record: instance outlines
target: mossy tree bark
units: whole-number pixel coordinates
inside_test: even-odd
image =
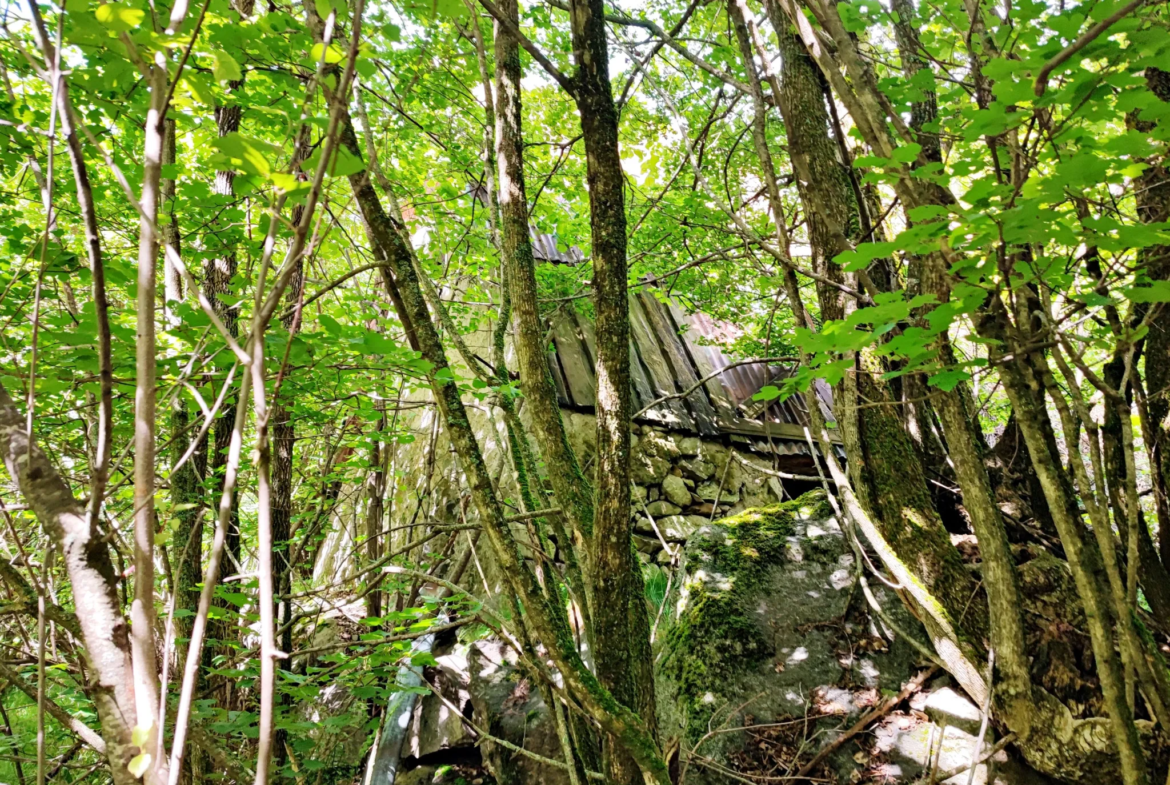
[[[593,502],[594,518],[588,549],[588,563],[595,662],[599,679],[620,702],[644,718],[653,737],[656,717],[648,618],[639,563],[633,548],[630,502],[630,427],[633,410],[631,400],[626,228],[624,181],[618,142],[618,115],[611,91],[604,0],[572,0],[569,13],[576,64],[575,93],[585,145],[591,221],[591,249],[597,348],[596,391],[597,445]],[[606,776],[616,783],[636,783],[640,778],[635,759],[611,738],[605,752]]]
[[[614,696],[582,662],[559,598],[546,599],[533,573],[522,558],[503,511],[449,365],[443,345],[428,308],[401,222],[387,213],[369,179],[365,170],[347,176],[377,256],[388,263],[383,279],[400,319],[423,357],[431,364],[426,375],[485,532],[504,576],[525,611],[525,620],[535,639],[544,645],[568,692],[636,764],[647,782],[668,785],[670,777],[650,724]],[[341,109],[339,140],[356,160],[363,159],[348,111]],[[324,25],[312,3],[306,2],[303,7],[311,30],[320,41]]]
[[[565,513],[574,542],[559,543],[562,548],[584,551],[594,525],[592,484],[586,477],[568,440],[548,361],[538,302],[534,259],[529,235],[527,202],[523,166],[521,86],[522,71],[518,43],[505,26],[497,23],[495,27],[496,95],[496,156],[498,168],[498,194],[500,251],[511,296],[510,303],[516,329],[515,346],[520,378],[533,428],[557,502]],[[519,19],[516,0],[503,0],[498,9],[512,19]],[[573,586],[577,600],[588,605],[588,592],[585,587]],[[587,606],[583,616],[592,619]]]
[[[946,443],[943,456],[949,456],[962,494],[962,501],[981,550],[983,587],[988,599],[990,643],[995,652],[996,673],[993,678],[996,705],[1013,731],[1027,744],[1035,716],[1017,577],[1002,514],[998,507],[987,468],[986,443],[965,381],[949,391],[928,389],[923,374],[911,374],[914,383],[905,398],[924,398],[932,391],[933,405],[921,404],[937,413]],[[905,76],[911,80],[929,66],[922,58],[918,30],[918,13],[912,0],[893,0],[892,9],[896,15],[894,29]],[[922,155],[930,164],[942,161],[937,126],[937,99],[933,89],[923,89],[922,98],[912,103],[910,126],[922,148]],[[949,284],[936,259],[930,255],[912,257],[908,294],[934,293],[942,303],[949,299]],[[951,363],[954,355],[946,335],[940,338],[940,354]],[[926,412],[918,411],[918,427],[925,427]]]
[[[1146,776],[1132,716],[1126,704],[1120,670],[1109,624],[1112,609],[1105,598],[1100,553],[1086,540],[1069,479],[1060,462],[1052,429],[1043,405],[1043,392],[1020,353],[1028,344],[1030,311],[1020,311],[1025,320],[1013,323],[1003,302],[993,296],[983,305],[977,322],[980,335],[1003,342],[992,353],[992,362],[1002,362],[1001,375],[1044,490],[1086,610],[1092,642],[1123,777],[1127,783],[1145,783]],[[804,0],[818,22],[824,26],[838,48],[838,58],[830,61],[801,11],[789,2],[789,17],[799,28],[803,42],[813,51],[822,71],[829,77],[836,92],[848,106],[865,141],[880,155],[889,155],[896,145],[886,123],[892,121],[903,139],[910,133],[897,116],[887,116],[877,88],[837,12],[819,0]],[[953,198],[942,188],[901,175],[894,184],[906,208],[927,204],[947,205]],[[945,245],[940,250],[950,267],[962,260]],[[1085,725],[1052,723],[1054,734],[1066,729],[1073,733]],[[1070,754],[1071,746],[1061,741],[1062,749],[1047,748],[1056,757]],[[1031,363],[1044,364],[1043,356],[1031,355]],[[842,65],[849,78],[848,83],[841,71]]]
[[[955,630],[964,629],[966,642],[977,652],[987,631],[987,608],[934,508],[919,457],[882,374],[888,370],[873,350],[857,352],[854,365],[836,389],[836,407],[853,485],[863,506],[873,517],[891,548],[942,606]],[[782,63],[778,104],[785,121],[788,145],[809,224],[815,270],[826,278],[845,281],[840,267],[830,259],[862,238],[860,209],[831,132],[821,77],[801,42],[783,25],[778,36]],[[856,307],[839,289],[820,283],[818,293],[823,319],[841,319]]]
[[[1163,305],[1161,312],[1151,320],[1149,333],[1145,340],[1146,428],[1150,442],[1151,469],[1159,527],[1160,562],[1170,566],[1170,311]],[[1144,222],[1154,224],[1170,220],[1170,152],[1163,151],[1161,155],[1146,161],[1147,167],[1135,181],[1135,196],[1139,218]],[[1170,280],[1170,245],[1158,245],[1139,250],[1139,266],[1143,267],[1152,280]],[[1170,71],[1150,67],[1145,70],[1146,83],[1150,91],[1164,102],[1170,102]],[[1136,130],[1148,132],[1153,124],[1135,117],[1129,120]]]

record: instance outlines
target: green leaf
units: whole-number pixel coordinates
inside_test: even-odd
[[[203,75],[188,69],[183,74],[183,82],[194,99],[199,103],[213,109],[217,103],[216,96],[211,84]]]
[[[279,148],[254,138],[233,132],[215,140],[211,143],[236,170],[252,175],[267,177],[273,172],[270,160],[276,158],[280,152]]]
[[[950,369],[930,376],[928,380],[928,385],[938,388],[946,392],[950,392],[961,382],[971,378],[971,374],[965,371],[956,369]]]
[[[1137,286],[1124,290],[1125,296],[1134,303],[1163,303],[1170,302],[1170,281],[1153,281],[1143,285]]]
[[[771,401],[780,397],[780,390],[776,387],[772,385],[767,385],[752,396],[752,401]]]
[[[346,52],[335,45],[330,45],[326,51],[324,43],[316,43],[311,50],[311,59],[316,63],[320,63],[323,53],[325,64],[335,64],[343,62],[346,58]]]
[[[137,779],[142,778],[147,771],[152,761],[152,756],[148,753],[142,753],[132,758],[128,765],[129,772]]]
[[[892,155],[893,159],[901,163],[908,164],[914,163],[917,159],[922,149],[921,145],[916,143],[911,143],[897,148],[893,151]]]
[[[908,217],[915,222],[922,222],[931,220],[949,215],[950,211],[945,207],[938,205],[932,205],[928,204],[915,207],[907,211]]]
[[[328,175],[333,176],[347,176],[365,171],[366,167],[364,161],[344,147],[338,147],[334,149],[333,158]],[[303,168],[314,169],[318,167],[322,150],[318,148],[305,162]]]
[[[138,26],[142,21],[145,15],[144,11],[123,3],[110,3],[99,6],[95,13],[98,22],[104,26],[116,32],[125,32]]]
[[[243,76],[240,66],[236,60],[229,53],[222,51],[216,51],[214,54],[214,60],[213,73],[217,81],[222,82],[233,82],[241,80]]]
[[[132,731],[131,741],[133,745],[141,748],[145,746],[149,738],[149,735],[153,726],[151,725],[143,726],[139,725],[134,727]]]
[[[430,652],[423,651],[411,654],[411,664],[417,667],[428,666],[433,667],[438,665],[438,662]]]

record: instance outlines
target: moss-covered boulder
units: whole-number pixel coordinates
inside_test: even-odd
[[[785,503],[742,512],[699,529],[687,543],[680,590],[666,599],[658,665],[660,725],[664,738],[677,741],[690,755],[688,782],[725,782],[726,774],[694,762],[707,757],[717,766],[733,766],[745,753],[750,734],[734,729],[813,715],[855,715],[886,692],[897,691],[912,672],[913,655],[905,644],[894,643],[868,620],[860,592],[854,592],[855,568],[853,555],[822,492],[817,491]],[[892,594],[884,599],[887,610],[913,626]]]

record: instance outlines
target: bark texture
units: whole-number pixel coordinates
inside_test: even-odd
[[[95,526],[90,525],[84,507],[74,497],[71,490],[40,448],[28,441],[24,419],[5,389],[0,385],[0,438],[6,467],[49,537],[59,547],[70,582],[86,652],[89,675],[88,690],[99,717],[112,777],[117,785],[129,785],[137,780],[127,771],[127,765],[137,751],[131,742],[131,733],[136,723],[135,693],[131,658],[130,627],[122,613],[117,590],[117,579],[107,543]]]
[[[618,701],[644,718],[651,736],[655,735],[655,703],[648,619],[639,562],[633,548],[630,508],[630,423],[633,412],[631,398],[626,228],[624,181],[618,142],[618,117],[609,77],[604,0],[575,0],[569,4],[574,55],[578,68],[575,78],[576,98],[585,145],[591,221],[591,250],[597,347],[596,374],[597,449],[593,504],[594,520],[588,550],[594,653],[598,677]],[[611,737],[605,749],[605,773],[614,783],[634,785],[641,778],[634,757]]]

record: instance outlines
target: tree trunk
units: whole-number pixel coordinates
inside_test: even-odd
[[[175,640],[175,667],[180,672],[187,653],[186,641],[190,638],[202,580],[203,520],[206,507],[202,482],[206,468],[206,437],[200,438],[187,462],[175,470],[191,446],[191,439],[200,432],[197,425],[192,425],[185,396],[177,395],[173,404],[169,424],[172,437],[170,486],[173,514],[177,521],[170,543],[171,568],[173,577],[174,611],[172,618]],[[162,195],[167,220],[161,228],[165,240],[179,251],[179,236],[177,218],[174,211],[176,184],[174,178],[163,178]],[[183,282],[174,264],[164,260],[165,277],[166,323],[170,328],[175,317],[171,310],[183,297]],[[163,153],[163,165],[175,164],[176,127],[174,119],[167,119]]]
[[[211,238],[207,244],[218,254],[205,267],[202,285],[205,294],[233,338],[238,337],[238,308],[227,303],[237,266],[235,243],[231,228],[212,232],[224,236]],[[222,492],[227,455],[233,430],[237,396],[233,391],[226,398],[212,430],[211,447],[208,458],[208,474],[213,477],[212,496],[217,499]],[[209,623],[209,639],[225,642],[218,647],[211,645],[204,648],[204,664],[209,667],[216,653],[229,653],[233,650],[225,643],[237,637],[237,626],[232,608],[217,599],[213,605],[228,611],[227,616]],[[239,493],[232,497],[231,516],[226,536],[225,556],[220,577],[231,575],[239,561],[241,553],[239,522]],[[218,135],[222,137],[239,130],[241,110],[237,104],[228,104],[215,108]],[[234,171],[220,170],[215,173],[213,192],[219,196],[230,197],[234,195]],[[215,679],[223,708],[230,708],[231,683],[221,679]],[[232,89],[239,89],[242,83],[232,83]],[[191,765],[198,765],[194,758]]]
[[[630,503],[630,425],[632,416],[624,180],[618,142],[618,117],[610,86],[604,0],[573,0],[569,8],[576,65],[575,89],[585,147],[591,219],[591,248],[597,348],[597,442],[593,526],[589,546],[589,572],[595,660],[599,679],[618,700],[643,718],[652,737],[656,733],[654,688],[647,613],[639,561],[633,549]],[[620,785],[641,780],[633,758],[610,738],[605,751],[606,776]]]
[[[975,651],[981,648],[988,624],[986,606],[936,512],[917,453],[882,374],[887,370],[873,351],[864,349],[835,391],[836,408],[854,488],[896,554],[940,603],[956,630]],[[861,236],[861,222],[855,195],[831,134],[821,78],[801,42],[780,26],[781,77],[778,104],[784,118],[790,154],[807,216],[815,270],[829,280],[842,280],[841,268],[830,259],[842,250],[841,239],[855,243]],[[817,287],[823,319],[842,319],[854,306],[836,287],[820,282]]]
[[[112,778],[116,785],[133,785],[137,779],[127,770],[127,764],[137,752],[130,739],[137,715],[134,696],[129,625],[123,616],[117,590],[117,578],[106,541],[96,526],[89,525],[85,511],[41,449],[28,441],[25,421],[5,389],[0,385],[0,433],[5,463],[10,474],[50,538],[60,550],[69,580],[85,647],[90,681],[88,693],[93,701],[100,721]]]
[[[998,298],[992,298],[976,325],[981,335],[999,342],[991,347],[991,361],[999,366],[1004,388],[1010,399],[1062,542],[1086,614],[1093,651],[1124,779],[1127,785],[1138,785],[1148,782],[1144,759],[1131,712],[1126,702],[1123,674],[1114,645],[1112,606],[1108,601],[1101,553],[1086,538],[1076,497],[1068,477],[1062,466],[1056,441],[1044,404],[1044,393],[1030,367],[1020,356],[1019,342],[1011,339],[1006,310]],[[1013,358],[1004,360],[1009,352]]]
[[[1145,342],[1146,428],[1150,437],[1150,461],[1159,525],[1159,549],[1162,565],[1170,567],[1170,310],[1164,305],[1151,321]],[[1134,191],[1139,218],[1145,223],[1155,224],[1170,220],[1170,153],[1165,152],[1160,156],[1146,161],[1148,166],[1134,181]],[[1156,245],[1139,250],[1139,268],[1152,280],[1170,280],[1170,245]],[[1148,89],[1164,102],[1170,102],[1170,71],[1149,67],[1145,71]],[[1130,123],[1139,131],[1149,133],[1155,124],[1133,117]]]

